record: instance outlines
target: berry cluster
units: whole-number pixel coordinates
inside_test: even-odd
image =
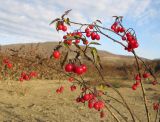
[[[9,59],[5,59],[7,58],[3,59],[3,62],[7,68],[11,69],[13,66]]]
[[[82,64],[79,66],[72,63],[69,63],[65,65],[65,71],[71,73],[76,73],[78,75],[83,75],[81,74],[86,73],[87,69],[86,65],[84,64]]]
[[[96,110],[101,111],[100,114],[101,119],[103,116],[104,118],[104,112],[102,112],[104,107],[105,107],[105,105],[103,101],[102,100],[98,100],[98,99],[94,94],[90,93],[86,94],[85,94],[79,97],[78,96],[76,100],[78,104],[79,103],[83,103],[87,102],[88,104],[88,108],[90,109],[94,108]]]
[[[57,29],[58,31],[61,30],[65,32],[66,30],[67,32],[67,26],[65,26],[63,22],[61,24],[60,22],[57,26]]]
[[[140,85],[141,79],[141,77],[138,73],[135,77],[136,82],[132,85],[132,89],[134,90],[138,89],[136,88]],[[146,72],[143,74],[143,78],[146,79],[150,77],[151,76],[150,73]],[[157,81],[152,81],[152,84],[155,85],[157,84]]]
[[[37,77],[37,73],[34,71],[29,72],[31,73],[23,72],[22,72],[20,77],[19,80],[21,82],[25,81],[24,80],[28,81],[32,79],[30,78],[34,78]]]
[[[118,23],[120,22],[114,22],[111,27],[112,30],[117,33],[124,33],[125,31],[125,29]]]
[[[60,94],[64,91],[64,87],[63,86],[59,87],[56,91],[56,93]]]
[[[124,49],[127,50],[129,52],[131,52],[133,49],[138,48],[139,44],[138,43],[135,35],[133,33],[132,35],[130,31],[129,33],[129,30],[126,31],[124,27],[118,22],[115,22],[111,27],[111,28],[114,32],[118,34],[121,33],[122,33],[121,37],[122,35],[122,40],[127,42],[128,44],[128,46]]]
[[[74,85],[73,85],[70,87],[71,91],[75,91],[76,90],[76,86]]]
[[[105,105],[105,103],[101,96],[104,95],[103,91],[99,91],[95,88],[88,88],[88,86],[83,78],[82,74],[86,73],[87,69],[86,65],[81,63],[79,56],[81,56],[81,54],[85,54],[86,58],[89,57],[88,60],[89,60],[94,63],[93,64],[97,63],[99,67],[96,67],[98,71],[101,67],[99,56],[98,56],[96,48],[90,47],[91,44],[97,45],[101,45],[97,42],[90,42],[86,39],[95,40],[100,40],[100,37],[101,38],[99,34],[101,34],[105,36],[115,42],[123,46],[128,52],[132,52],[134,55],[136,59],[139,75],[138,73],[135,77],[135,82],[132,87],[133,90],[136,90],[138,86],[141,86],[144,98],[146,97],[143,88],[142,78],[145,79],[149,78],[152,74],[148,68],[144,65],[145,69],[146,72],[150,72],[151,73],[144,73],[142,76],[140,72],[139,57],[135,54],[134,49],[138,48],[139,46],[135,32],[132,28],[126,29],[122,26],[121,21],[122,23],[122,17],[120,17],[114,16],[116,17],[115,21],[111,27],[111,29],[106,28],[98,25],[97,22],[101,23],[101,21],[97,20],[91,24],[84,24],[70,21],[70,19],[69,18],[65,19],[63,17],[68,14],[69,10],[62,16],[62,19],[58,18],[54,20],[50,23],[57,22],[57,28],[58,32],[60,30],[64,31],[68,30],[63,29],[64,23],[68,25],[74,24],[79,26],[81,27],[73,32],[67,32],[63,37],[63,42],[56,47],[54,53],[53,51],[53,56],[55,59],[59,59],[60,57],[59,47],[67,47],[68,51],[66,56],[65,56],[63,65],[66,64],[64,67],[64,74],[70,77],[68,80],[69,82],[78,81],[73,83],[70,87],[70,91],[75,91],[77,88],[75,84],[77,83],[81,88],[82,92],[76,100],[79,103],[86,103],[88,104],[88,108],[92,109],[93,108],[96,110],[100,111],[100,117],[104,117],[104,113],[103,109],[105,106],[107,110],[108,109]],[[111,31],[115,34],[121,37],[122,42],[118,41],[115,39],[104,33],[103,33],[102,29]],[[73,52],[77,54],[74,60],[70,59],[68,61],[68,57],[69,52]],[[57,93],[62,93],[64,89],[63,85],[56,90]],[[93,59],[88,56],[87,53],[87,49],[91,49],[91,53],[93,57]],[[82,42],[85,46],[85,48],[82,48],[78,45]],[[153,84],[157,84],[156,78],[154,76],[152,77],[156,80],[151,83]],[[71,45],[74,45],[77,50],[70,48]],[[104,79],[101,73],[99,73],[99,74],[103,81]],[[145,98],[144,101],[145,107],[147,103],[146,104]],[[123,43],[127,43],[126,47]],[[147,114],[148,119],[150,118],[149,117],[148,113]],[[146,107],[146,112],[147,112],[149,111],[147,109]],[[70,63],[65,63],[67,61]],[[156,104],[156,109],[158,105]],[[132,116],[132,117],[134,121],[134,117]],[[85,30],[82,29],[84,28]],[[75,62],[78,61],[80,62]],[[75,78],[78,77],[80,78]]]
[[[92,40],[100,40],[100,35],[99,34],[94,32],[95,31],[91,31],[94,27],[94,25],[90,25],[85,29],[86,37],[91,37]]]
[[[80,42],[81,37],[82,39],[82,33],[77,31],[78,32],[68,33],[67,34],[63,36],[64,42],[66,44],[70,46],[70,44],[71,46],[74,40],[75,44],[79,44]],[[87,40],[86,39],[86,41],[87,41]]]

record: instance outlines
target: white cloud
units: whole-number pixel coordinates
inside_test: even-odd
[[[155,16],[155,10],[153,9],[149,11],[146,11],[146,9],[150,4],[151,0],[140,0],[142,1],[136,0],[103,0],[99,1],[95,0],[60,0],[48,0],[44,2],[43,0],[33,0],[29,2],[30,1],[24,0],[0,0],[0,33],[7,34],[8,36],[8,40],[10,37],[11,39],[10,34],[15,37],[18,38],[18,36],[23,37],[24,40],[37,39],[37,41],[48,40],[59,40],[60,38],[56,32],[51,29],[48,24],[49,24],[51,20],[55,18],[60,16],[65,10],[69,9],[73,9],[72,13],[70,13],[69,17],[73,18],[74,21],[78,21],[81,22],[86,23],[89,21],[93,21],[97,19],[99,19],[106,23],[110,22],[112,20],[112,16],[115,15],[123,15],[134,16],[134,19],[138,21],[141,20],[143,23],[144,16],[146,17]],[[19,40],[21,39],[20,37]]]

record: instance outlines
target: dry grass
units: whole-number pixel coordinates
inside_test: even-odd
[[[75,99],[79,94],[80,89],[75,92],[70,92],[69,87],[71,84],[66,81],[59,82],[55,80],[35,80],[33,81],[27,81],[22,84],[16,81],[1,81],[0,86],[0,121],[6,121],[19,122],[23,121],[28,122],[38,122],[36,121],[45,122],[87,122],[97,122],[101,120],[97,111],[93,110],[89,110],[87,107],[82,104],[76,104]],[[131,86],[131,83],[125,82],[126,85],[117,89],[123,94],[129,105],[142,121],[144,122],[146,118],[145,117],[144,108],[140,88],[133,92],[128,86]],[[149,87],[146,83],[146,87],[149,99],[155,99],[153,98],[160,94],[160,86],[153,86]],[[122,106],[111,100],[111,104],[117,108],[123,115],[126,118],[130,121],[130,116]],[[61,84],[64,84],[65,90],[63,94],[59,95],[56,94],[55,91]],[[119,98],[111,89],[107,88],[107,94],[114,97]],[[109,122],[113,122],[115,121],[106,110],[107,115],[105,119]],[[152,100],[148,100],[152,116],[156,113],[152,110]],[[109,100],[109,97],[103,97],[105,98]],[[113,84],[117,85],[117,82]],[[122,80],[118,82],[123,82]],[[128,85],[126,88],[125,86]]]

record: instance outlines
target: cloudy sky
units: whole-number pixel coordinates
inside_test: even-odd
[[[160,58],[160,6],[160,0],[98,0],[39,0],[0,0],[0,43],[1,45],[17,43],[43,42],[48,41],[57,41],[62,39],[62,36],[55,31],[54,26],[48,26],[52,19],[60,16],[65,10],[72,9],[72,11],[69,15],[71,20],[84,23],[89,23],[97,19],[99,19],[103,22],[103,26],[108,27],[113,23],[112,15],[120,15],[124,16],[123,24],[126,28],[131,27],[135,29],[139,41],[140,47],[136,50],[139,55],[143,57],[151,59]],[[118,54],[128,54],[128,52],[124,51],[122,47],[115,44],[110,40],[102,38],[101,42],[103,46],[97,47],[102,50],[106,50]]]

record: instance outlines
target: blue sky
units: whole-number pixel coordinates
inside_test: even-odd
[[[60,16],[65,10],[72,9],[72,11],[69,15],[71,20],[84,23],[89,23],[97,19],[99,19],[103,22],[103,26],[108,27],[113,23],[112,15],[119,15],[124,16],[123,24],[126,28],[131,27],[135,29],[138,39],[140,46],[136,51],[138,54],[140,56],[151,59],[160,58],[160,6],[160,0],[99,0],[101,1],[93,0],[45,0],[47,1],[41,0],[0,0],[0,45],[19,43],[41,42],[50,41],[57,41],[62,39],[62,34],[59,34],[55,31],[54,26],[49,26],[50,21],[55,18]],[[103,37],[101,41],[102,46],[99,46],[98,49],[109,51],[113,53],[119,54],[128,55],[128,52],[124,51],[122,47],[117,45],[110,40]]]

